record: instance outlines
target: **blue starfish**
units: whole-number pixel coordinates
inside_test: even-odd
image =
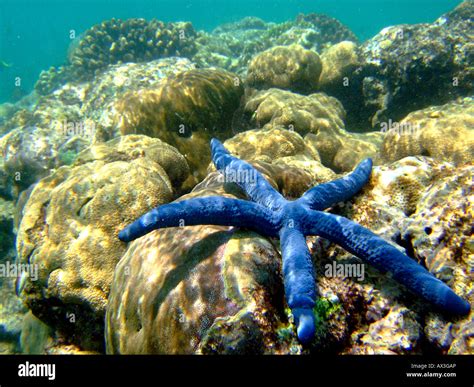
[[[470,304],[458,296],[444,283],[432,275],[427,270],[386,241],[358,224],[340,216],[322,211],[337,203],[351,198],[368,182],[373,163],[369,158],[361,162],[353,172],[340,179],[313,187],[297,200],[289,202],[267,182],[262,175],[246,162],[232,156],[218,140],[211,140],[212,159],[216,167],[228,181],[234,181],[246,192],[251,201],[215,196],[189,199],[160,206],[147,213],[118,233],[120,240],[127,242],[140,237],[155,229],[188,225],[220,225],[247,228],[269,237],[280,237],[286,298],[294,318],[299,340],[303,343],[311,342],[315,332],[315,318],[313,312],[317,295],[313,263],[306,242],[306,235],[317,235],[332,241],[383,272],[390,272],[396,280],[443,311],[452,314],[467,314],[470,309]]]

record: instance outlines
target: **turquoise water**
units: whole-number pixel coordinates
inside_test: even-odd
[[[64,63],[70,41],[69,33],[73,29],[78,35],[95,24],[112,17],[121,18],[142,17],[148,19],[155,18],[165,21],[191,21],[196,29],[211,30],[220,24],[241,19],[246,16],[256,16],[268,21],[280,22],[292,19],[299,13],[325,13],[338,19],[345,24],[362,40],[370,38],[383,28],[390,25],[405,23],[431,22],[444,13],[454,8],[461,1],[455,0],[421,0],[417,1],[405,0],[373,0],[357,1],[353,0],[273,1],[201,0],[197,1],[183,0],[144,0],[134,1],[112,0],[44,0],[1,0],[0,27],[0,58],[12,67],[0,69],[0,102],[13,101],[30,92],[41,70]],[[14,87],[18,76],[22,79],[20,87]]]

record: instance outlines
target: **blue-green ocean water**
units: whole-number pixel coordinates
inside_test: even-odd
[[[68,47],[71,41],[69,33],[73,29],[78,35],[95,24],[112,17],[121,18],[141,17],[148,19],[155,18],[165,21],[191,21],[196,29],[211,30],[220,24],[241,19],[246,16],[256,16],[268,21],[280,22],[292,19],[299,13],[325,13],[338,19],[345,24],[362,40],[368,39],[385,27],[396,24],[409,23],[431,22],[460,3],[459,0],[285,0],[218,0],[42,0],[0,0],[0,59],[12,67],[0,68],[0,102],[13,101],[30,92],[41,70],[60,65],[65,62]],[[19,88],[15,84],[19,76],[21,83]]]

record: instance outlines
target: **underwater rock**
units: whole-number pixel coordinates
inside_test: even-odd
[[[175,149],[159,140],[141,136],[125,136],[93,147],[81,154],[72,166],[63,166],[36,184],[25,206],[18,232],[17,243],[18,261],[38,267],[38,280],[33,281],[28,277],[21,279],[21,297],[36,316],[66,337],[68,341],[84,349],[103,350],[103,327],[106,304],[115,265],[127,248],[117,237],[117,232],[141,214],[161,204],[171,201],[175,194],[170,176],[178,187],[186,176],[187,167],[184,159]]]
[[[288,353],[290,344],[295,341],[295,334],[289,331],[286,337],[277,336],[276,331],[288,323],[283,306],[283,288],[280,276],[279,254],[271,242],[253,232],[238,231],[228,227],[206,226],[197,226],[156,230],[130,244],[128,250],[117,265],[106,315],[106,333],[107,353],[134,354],[164,353],[168,354],[219,353]],[[220,195],[236,197],[223,191],[222,180],[217,173],[213,173],[191,193],[179,199],[201,196]]]
[[[15,238],[13,230],[14,224],[14,214],[15,206],[13,202],[5,200],[0,197],[0,263],[4,262],[7,258],[12,258],[15,256],[14,249],[14,244]]]
[[[385,133],[384,139],[380,151],[383,161],[394,161],[407,156],[418,155],[430,156],[439,160],[445,160],[460,164],[468,163],[473,160],[474,150],[474,98],[463,98],[441,106],[435,106],[410,113],[399,123],[393,124]]]
[[[5,354],[20,353],[20,346],[19,344],[23,318],[27,311],[21,300],[15,295],[15,284],[16,278],[7,276],[0,278],[0,354]],[[2,260],[1,264],[4,265],[6,262]],[[14,264],[14,261],[10,261],[9,264]]]
[[[32,355],[40,355],[46,353],[46,348],[52,342],[51,333],[52,333],[50,327],[34,316],[32,312],[30,311],[24,316],[20,340],[21,353]]]
[[[230,72],[212,69],[196,69],[182,72],[167,78],[155,87],[140,90],[126,94],[116,104],[116,123],[122,134],[143,134],[158,138],[175,147],[184,155],[197,181],[203,178],[210,160],[209,149],[209,140],[213,137],[224,139],[232,135],[232,126],[234,115],[239,107],[244,90],[241,79]]]
[[[431,184],[428,189],[423,192],[418,202],[416,213],[411,216],[403,231],[403,238],[409,241],[413,247],[415,257],[426,265],[431,272],[444,281],[458,294],[474,303],[474,295],[472,277],[474,270],[474,241],[472,233],[472,225],[474,221],[474,195],[472,183],[474,168],[472,164],[456,168],[452,164],[446,163],[439,166],[434,172]],[[474,353],[474,348],[471,343],[473,334],[472,323],[472,311],[470,315],[453,325],[448,321],[441,321],[437,323],[438,327],[446,327],[451,324],[450,335],[453,342],[449,342],[443,345],[441,339],[433,338],[441,348],[453,354],[459,350],[454,348],[464,341],[466,347],[464,353]],[[432,320],[438,318],[434,314],[427,317],[427,325],[433,325]]]
[[[247,85],[259,89],[268,89],[273,87],[306,94],[316,90],[320,73],[322,68],[321,61],[317,53],[305,49],[301,46],[295,44],[288,46],[276,46],[259,54],[252,59],[248,67],[246,82]]]
[[[244,113],[248,116],[251,123],[259,127],[266,125],[272,126],[277,125],[293,130],[302,135],[307,145],[317,151],[324,166],[328,167],[338,172],[352,170],[354,166],[364,158],[374,156],[377,152],[382,139],[382,133],[372,133],[362,134],[346,132],[344,123],[345,111],[341,104],[338,100],[323,93],[316,93],[305,96],[290,92],[277,89],[271,89],[254,93],[247,101],[244,108]]]
[[[394,306],[385,317],[369,325],[366,332],[354,332],[351,338],[354,344],[348,353],[351,354],[420,354],[421,336],[422,329],[417,319],[417,314],[404,307],[398,306]]]
[[[397,25],[385,28],[378,34],[360,46],[360,65],[349,77],[349,88],[340,82],[341,87],[326,91],[340,99],[348,113],[348,122],[351,130],[366,130],[370,128],[380,128],[381,124],[400,120],[410,112],[431,106],[446,103],[459,97],[472,95],[474,88],[474,70],[473,63],[474,47],[472,43],[474,3],[468,0],[430,24]]]

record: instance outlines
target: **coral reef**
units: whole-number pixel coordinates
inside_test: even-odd
[[[15,294],[15,278],[9,275],[9,273],[4,273],[8,275],[0,277],[0,354],[11,353],[18,353],[21,351],[19,342],[22,328],[23,317],[27,311],[19,298]],[[6,261],[1,261],[1,265],[5,265]],[[10,265],[15,262],[9,261]]]
[[[353,32],[349,30],[346,26],[336,19],[324,14],[311,13],[307,14],[299,14],[296,18],[296,24],[314,29],[318,31],[320,43],[319,48],[323,48],[325,46],[329,46],[344,41],[350,41],[357,42],[357,38]],[[318,47],[313,47],[318,51]]]
[[[239,107],[244,90],[241,79],[234,74],[222,70],[208,69],[196,69],[179,73],[175,76],[170,76],[156,87],[126,94],[116,105],[116,114],[117,126],[123,134],[144,134],[152,137],[156,137],[176,147],[186,158],[197,180],[205,177],[205,171],[210,160],[208,156],[208,143],[211,137],[216,136],[222,139],[232,136],[232,125],[234,115]]]
[[[453,162],[457,164],[469,163],[473,160],[474,150],[474,98],[465,98],[440,106],[434,106],[410,113],[398,124],[387,130],[380,151],[383,161],[395,161],[407,156],[422,155]]]
[[[220,26],[210,33],[200,31],[196,40],[197,52],[192,59],[201,67],[220,67],[244,76],[249,62],[256,55],[275,46],[288,46],[296,44],[319,53],[326,47],[344,40],[358,41],[350,30],[335,19],[321,14],[310,14],[306,15],[300,14],[295,20],[281,23],[268,23],[256,18],[245,18],[240,21]]]
[[[472,274],[474,270],[473,252],[474,241],[472,233],[472,226],[474,219],[474,195],[472,181],[474,170],[473,164],[457,167],[446,163],[436,169],[431,187],[424,191],[418,202],[416,213],[411,216],[404,230],[404,239],[409,240],[414,250],[416,258],[425,264],[427,268],[439,278],[448,283],[460,294],[472,301],[474,297]],[[429,338],[435,348],[442,352],[455,354],[464,353],[474,353],[474,347],[472,343],[473,321],[471,312],[470,317],[455,323],[441,319],[437,315],[429,314],[426,318],[426,325],[431,328]]]
[[[25,189],[60,166],[70,164],[78,153],[92,143],[103,142],[120,135],[119,130],[113,125],[116,118],[116,105],[124,95],[145,87],[154,87],[168,76],[194,67],[188,59],[174,58],[166,58],[140,64],[132,63],[110,66],[91,82],[75,83],[68,83],[49,95],[38,99],[29,110],[23,109],[18,111],[3,124],[10,131],[0,139],[0,163],[2,167],[0,173],[0,194],[7,198],[17,197],[20,191]]]
[[[22,327],[20,340],[21,352],[24,354],[36,355],[45,354],[46,348],[51,343],[51,331],[50,327],[34,316],[30,310],[24,317]]]
[[[124,354],[143,353],[287,353],[290,340],[281,340],[274,332],[286,319],[282,306],[283,290],[279,277],[278,252],[270,242],[255,233],[232,230],[227,227],[207,226],[197,226],[192,228],[181,228],[155,231],[131,244],[116,269],[107,311],[106,334],[107,352]],[[213,172],[190,194],[183,196],[179,201],[211,195],[224,195],[229,198],[236,197],[224,191],[222,180],[216,179]]]
[[[98,75],[102,70],[113,64],[148,62],[156,59],[175,56],[182,57],[192,57],[196,50],[195,45],[196,33],[190,22],[165,23],[155,19],[148,21],[141,18],[132,18],[124,20],[114,18],[95,25],[84,32],[79,41],[73,41],[69,54],[68,65],[52,68],[42,73],[35,87],[38,93],[45,95],[50,93],[68,81],[76,82],[91,79],[94,75]]]
[[[274,126],[261,129],[250,130],[240,133],[225,141],[224,145],[232,154],[251,162],[258,171],[264,175],[267,180],[287,198],[295,199],[301,196],[306,190],[315,185],[334,179],[336,175],[332,170],[323,166],[319,158],[319,154],[308,146],[297,132],[288,130],[282,127]],[[210,168],[211,172],[215,168]]]
[[[317,322],[313,310],[316,304],[315,275],[310,253],[307,247],[306,236],[317,235],[336,243],[365,262],[390,275],[418,296],[423,298],[440,311],[452,315],[465,315],[470,313],[470,304],[460,297],[442,282],[390,243],[363,227],[345,218],[322,211],[357,194],[370,178],[372,163],[370,159],[363,160],[352,173],[339,179],[313,187],[295,201],[288,201],[279,193],[248,163],[232,156],[217,139],[212,139],[211,143],[212,157],[215,166],[224,176],[225,181],[234,182],[243,189],[251,201],[245,201],[213,196],[191,199],[160,206],[142,216],[119,233],[121,241],[129,242],[161,228],[190,226],[206,224],[241,227],[253,230],[270,237],[279,237],[282,254],[282,268],[286,299],[296,324],[298,338],[304,345],[313,342]]]
[[[56,67],[52,66],[47,70],[43,70],[40,74],[38,79],[34,87],[36,91],[39,95],[47,95],[53,92],[58,89],[69,81],[75,80],[71,73],[72,73],[70,67],[66,66],[62,66]]]
[[[159,140],[141,136],[125,136],[94,147],[79,155],[74,165],[62,167],[36,184],[24,208],[17,239],[18,262],[38,266],[38,281],[32,281],[28,276],[21,280],[21,297],[36,316],[66,337],[68,341],[87,349],[100,350],[103,343],[103,319],[114,268],[126,248],[116,237],[118,230],[141,213],[173,199],[174,193],[171,179],[179,186],[186,177],[187,166],[185,160],[175,149]]]
[[[0,149],[2,152],[3,164],[7,180],[6,185],[10,187],[9,192],[12,196],[17,197],[20,192],[43,177],[48,176],[51,170],[67,163],[71,161],[71,157],[87,147],[88,143],[87,139],[77,136],[68,137],[61,128],[57,129],[54,127],[42,127],[32,126],[14,129],[0,139]]]
[[[92,73],[111,64],[130,62],[143,62],[170,56],[189,57],[193,55],[195,50],[194,45],[196,34],[190,22],[167,23],[154,19],[150,21],[143,19],[130,18],[125,20],[115,19],[105,21],[92,27],[86,31],[75,49],[71,51],[69,60],[74,67],[79,68],[88,73]]]
[[[246,84],[251,87],[259,89],[278,88],[306,94],[316,90],[322,66],[318,54],[310,50],[306,50],[301,46],[295,44],[288,46],[277,46],[263,52],[254,57],[249,64],[247,73]]]
[[[357,332],[351,338],[356,344],[350,349],[349,353],[354,354],[415,354],[420,353],[421,339],[421,333],[422,329],[415,313],[402,306],[396,306],[391,308],[387,315],[381,319],[369,325],[367,331]]]
[[[472,188],[469,181],[473,166],[455,167],[449,163],[442,163],[426,157],[409,157],[391,164],[375,168],[368,188],[351,203],[346,204],[336,211],[357,221],[405,247],[411,257],[427,267],[429,271],[445,282],[461,296],[472,302],[472,282],[469,275],[473,271],[470,257],[470,228],[472,212],[467,209],[472,205]],[[411,299],[402,293],[392,280],[381,280],[381,274],[366,269],[366,280],[355,284],[356,289],[345,288],[328,277],[326,283],[338,296],[342,303],[356,304],[360,321],[352,322],[343,353],[421,353],[426,350],[442,353],[472,353],[469,342],[472,331],[472,316],[468,315],[461,319],[449,319],[444,315],[426,310],[426,306]],[[324,264],[329,259],[335,259],[339,262],[347,261],[347,254],[318,242],[314,251]],[[391,332],[399,332],[405,339],[393,340]],[[319,270],[324,271],[324,266],[318,266]],[[412,311],[407,315],[406,306]],[[427,340],[422,337],[425,331]],[[387,324],[393,328],[387,330]]]
[[[322,71],[319,80],[319,89],[331,95],[341,93],[346,89],[349,93],[351,90],[349,77],[360,64],[358,45],[352,41],[343,41],[328,48],[321,53]],[[349,96],[345,95],[343,96],[347,98]]]
[[[276,23],[250,17],[217,26],[212,32],[195,30],[190,23],[131,18],[106,20],[73,37],[63,63],[41,72],[31,94],[16,86],[9,102],[0,105],[0,353],[49,354],[146,353],[221,354],[474,354],[474,334],[473,303],[474,241],[473,237],[474,111],[473,28],[474,0],[467,0],[431,23],[391,25],[362,43],[340,21],[322,14],[300,14],[292,20]],[[7,75],[17,66],[0,62]],[[423,296],[414,297],[397,280]],[[370,174],[368,161],[358,164],[367,157],[375,161]],[[211,150],[215,164],[210,162],[209,141],[215,136]],[[468,314],[454,317],[445,311],[449,310]],[[142,236],[127,246],[119,240],[127,241]],[[423,297],[438,305],[437,311]]]
[[[94,139],[98,141],[106,141],[121,134],[115,126],[117,118],[117,104],[123,99],[126,94],[131,94],[139,91],[143,89],[149,89],[157,87],[169,77],[184,71],[194,69],[194,65],[187,59],[183,58],[165,58],[143,63],[129,63],[110,66],[94,79],[94,82],[87,83],[87,89],[81,107],[82,115],[95,123],[95,128]]]
[[[270,126],[277,125],[293,130],[304,136],[305,142],[311,147],[317,151],[323,164],[337,172],[352,170],[358,162],[367,157],[375,156],[377,152],[382,139],[382,133],[368,133],[364,134],[350,133],[345,130],[345,112],[340,102],[334,98],[328,96],[324,93],[316,93],[305,96],[277,89],[271,89],[255,93],[247,101],[244,108],[244,113],[248,116],[251,123],[260,127],[266,125]]]

